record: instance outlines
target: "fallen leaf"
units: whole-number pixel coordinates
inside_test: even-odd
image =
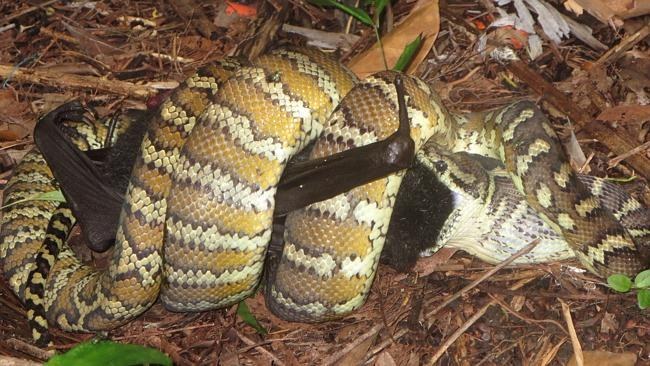
[[[613,124],[617,124],[642,123],[650,120],[650,105],[621,105],[609,108],[604,110],[598,115],[597,119],[603,121],[611,122]]]
[[[619,325],[615,318],[615,315],[612,313],[605,312],[603,317],[601,321],[600,330],[601,333],[612,333],[618,329]]]
[[[363,364],[366,355],[370,347],[374,342],[378,334],[377,332],[374,336],[370,337],[361,343],[357,345],[344,356],[335,364],[345,366],[354,366]]]
[[[375,362],[375,366],[397,366],[396,362],[395,361],[390,353],[384,350],[378,355],[376,360]]]
[[[630,352],[616,353],[605,351],[583,351],[584,362],[583,363],[584,366],[632,366],[636,365],[637,355]],[[574,354],[566,365],[568,366],[578,366]]]
[[[443,264],[446,264],[453,255],[457,250],[452,248],[441,248],[434,255],[425,258],[419,259],[413,269],[413,271],[418,273],[421,276],[426,276],[430,274],[438,267]]]
[[[390,32],[383,37],[382,40],[386,62],[389,68],[393,66],[400,56],[405,46],[414,40],[418,35],[422,36],[422,45],[406,71],[407,74],[412,74],[422,62],[432,47],[439,30],[439,9],[437,0],[420,0],[408,16]],[[382,54],[378,44],[376,44],[365,52],[356,56],[348,63],[348,67],[361,78],[362,78],[385,69]]]

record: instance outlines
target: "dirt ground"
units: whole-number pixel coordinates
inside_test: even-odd
[[[382,263],[367,303],[360,310],[341,320],[318,324],[288,323],[273,316],[266,308],[261,293],[246,300],[251,312],[269,332],[262,336],[238,317],[234,308],[194,314],[170,313],[158,303],[137,319],[100,337],[154,347],[168,354],[177,365],[358,364],[395,365],[566,365],[579,343],[589,365],[611,364],[608,357],[629,364],[650,365],[650,321],[648,310],[639,310],[634,294],[618,294],[608,289],[602,280],[579,269],[577,261],[499,269],[469,290],[462,289],[494,268],[464,253],[446,251],[420,260],[415,269],[402,274]],[[16,162],[33,146],[31,132],[38,117],[62,102],[75,98],[93,102],[101,115],[128,108],[144,109],[155,101],[152,90],[168,90],[192,70],[228,55],[259,34],[248,34],[276,11],[247,14],[259,4],[249,1],[226,21],[222,2],[199,1],[201,11],[212,23],[202,28],[200,17],[186,19],[172,2],[114,0],[103,2],[76,2],[48,1],[40,8],[27,1],[0,4],[0,79],[8,81],[0,87],[0,150],[3,186]],[[600,136],[618,137],[636,146],[650,139],[650,112],[644,98],[650,87],[650,56],[647,38],[613,58],[601,62],[609,50],[649,21],[647,17],[632,18],[616,30],[585,13],[571,18],[592,28],[594,36],[607,48],[596,50],[572,36],[555,45],[543,38],[543,54],[531,62],[522,48],[517,51],[533,73],[566,95],[570,105],[599,123],[578,126],[577,141],[588,160],[584,167],[589,174],[619,178],[628,182],[622,186],[647,206],[650,202],[650,190],[641,167],[624,159],[622,164],[612,160],[616,141],[603,141]],[[483,29],[494,17],[486,2],[447,1],[440,5],[440,29],[432,49],[415,72],[437,89],[446,105],[454,111],[476,111],[527,99],[539,101],[562,136],[567,136],[566,120],[559,110],[514,71],[476,52],[479,33],[488,33],[488,46],[496,44],[517,47],[518,34],[507,28]],[[358,22],[351,22],[345,14],[292,0],[286,4],[283,23],[354,35],[353,44],[337,54],[346,62],[372,45],[375,32]],[[24,309],[3,280],[0,286],[0,355],[39,362],[46,354],[32,346]],[[96,335],[69,333],[53,329],[56,350],[64,351]],[[415,2],[399,0],[391,6],[390,19],[397,21],[409,14]],[[303,38],[280,30],[271,45],[282,43],[304,44]],[[15,67],[40,71],[42,77],[21,77]],[[563,13],[569,14],[556,2],[550,2]],[[636,155],[650,156],[647,148]]]

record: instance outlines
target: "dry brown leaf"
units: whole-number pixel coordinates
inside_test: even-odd
[[[598,120],[610,122],[614,124],[629,124],[631,123],[636,124],[650,121],[650,105],[621,105],[603,110],[597,117]]]
[[[615,317],[614,313],[605,312],[601,321],[600,332],[603,333],[614,333],[619,328],[619,324]]]
[[[615,13],[604,1],[600,0],[573,0],[578,4],[585,10],[605,24],[609,24],[611,22],[618,26],[622,25],[622,22],[618,18]]]
[[[370,347],[374,342],[378,334],[378,333],[371,337],[370,337],[355,347],[338,361],[336,364],[342,366],[354,366],[363,364],[363,362]]]
[[[25,137],[33,130],[34,122],[24,118],[28,110],[28,105],[25,103],[17,102],[13,93],[10,89],[0,90],[0,111],[3,111],[0,115],[0,121],[2,125],[0,129],[2,133],[0,137],[0,141],[12,141],[19,140]]]
[[[420,363],[420,356],[418,353],[414,352],[410,352],[408,360],[406,364],[406,366],[418,366]]]
[[[390,353],[386,351],[382,351],[377,357],[377,358],[375,362],[375,366],[397,366],[397,365],[394,359]]]
[[[337,343],[342,344],[348,342],[358,335],[359,331],[357,324],[353,322],[353,324],[343,326],[336,334],[334,339]]]
[[[637,358],[636,354],[630,352],[616,353],[605,351],[583,351],[584,361],[583,366],[634,366],[636,362]],[[574,354],[566,365],[568,366],[577,366]]]
[[[413,269],[414,272],[416,272],[421,276],[426,276],[432,273],[436,268],[442,264],[448,263],[449,260],[457,250],[452,248],[442,248],[433,255],[429,257],[418,260],[416,264]]]
[[[188,49],[192,52],[197,52],[204,53],[208,50],[217,49],[220,47],[219,42],[211,40],[201,36],[195,35],[191,35],[187,36],[182,36],[178,38],[177,43],[181,45],[185,53]]]
[[[648,14],[650,14],[650,1],[628,0],[602,0],[612,11],[616,15],[624,19],[638,16]]]
[[[410,65],[406,71],[407,74],[412,74],[422,62],[432,47],[439,30],[439,15],[438,0],[420,0],[407,17],[390,32],[382,38],[383,45],[386,62],[390,68],[394,65],[404,49],[404,47],[415,39],[418,35],[422,34],[422,43],[420,49],[413,59]],[[348,64],[351,70],[362,78],[385,69],[382,54],[377,43],[367,51],[353,58]]]

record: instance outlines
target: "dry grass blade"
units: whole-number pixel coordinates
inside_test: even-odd
[[[560,299],[558,299],[562,307],[562,313],[564,317],[567,324],[568,331],[570,336],[575,358],[577,366],[583,366],[584,360],[582,352],[582,348],[580,342],[576,333],[569,307],[565,302]]]

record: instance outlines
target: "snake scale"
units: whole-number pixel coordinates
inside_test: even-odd
[[[399,126],[394,72],[384,71],[360,81],[338,62],[315,50],[278,49],[251,61],[250,65],[211,66],[198,70],[168,97],[150,122],[128,186],[109,268],[101,271],[81,263],[63,241],[52,243],[61,250],[57,258],[47,258],[51,268],[47,276],[38,275],[36,256],[44,251],[45,228],[58,206],[48,201],[19,202],[7,208],[2,217],[0,256],[5,277],[21,301],[41,303],[49,323],[66,330],[93,331],[115,328],[142,313],[160,297],[166,308],[176,311],[198,311],[228,306],[250,295],[259,284],[271,231],[275,193],[282,171],[291,157],[315,140],[310,158],[322,157],[387,138]],[[545,223],[562,235],[583,266],[602,276],[614,273],[634,274],[648,265],[637,247],[648,246],[648,227],[626,230],[574,174],[549,123],[531,102],[473,117],[451,115],[430,88],[418,78],[403,76],[412,138],[417,150],[424,145],[450,152],[468,151],[501,160],[515,188]],[[267,307],[286,320],[316,322],[340,317],[360,307],[368,295],[386,236],[395,199],[403,176],[401,171],[287,215],[283,252],[264,284]],[[5,190],[5,205],[57,187],[39,152],[35,150],[25,156]],[[52,229],[64,234],[75,221],[60,207]],[[471,184],[472,176],[457,169],[456,184]],[[42,286],[43,300],[32,292],[33,284]],[[46,327],[45,319],[35,319]]]

